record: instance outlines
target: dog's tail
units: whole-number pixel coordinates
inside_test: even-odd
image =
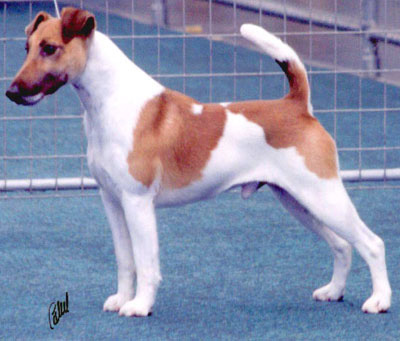
[[[309,99],[310,93],[306,70],[298,55],[296,53],[291,47],[275,36],[258,26],[251,24],[242,24],[240,31],[242,36],[254,43],[270,56],[275,59],[285,73],[288,79],[290,87],[290,91],[288,97],[309,103]]]

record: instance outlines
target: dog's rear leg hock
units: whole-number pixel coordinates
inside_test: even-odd
[[[316,219],[295,199],[286,191],[279,187],[273,185],[269,185],[273,192],[286,209],[306,227],[315,233],[326,241],[330,247],[334,257],[333,275],[330,282],[326,285],[314,291],[313,296],[314,299],[322,301],[337,301],[342,299],[344,294],[346,284],[346,280],[351,267],[352,257],[352,248],[350,244],[338,236]]]
[[[155,300],[157,290],[161,279],[159,263],[159,249],[156,222],[154,206],[152,197],[144,195],[138,196],[124,192],[122,195],[122,203],[131,239],[135,263],[137,284],[136,289],[136,296],[131,300],[125,303],[119,311],[119,315],[132,316],[146,316],[150,314]]]
[[[360,218],[347,193],[341,181],[337,180],[321,181],[321,182],[303,189],[301,196],[302,202],[312,214],[332,231],[355,247],[369,267],[371,275],[373,291],[371,297],[366,301],[362,307],[363,311],[369,313],[378,313],[387,311],[391,304],[391,295],[392,293],[388,278],[386,266],[384,244],[381,238],[371,231]]]

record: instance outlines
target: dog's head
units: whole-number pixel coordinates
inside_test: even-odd
[[[61,13],[61,18],[55,18],[44,12],[38,13],[34,20],[26,27],[25,32],[27,36],[26,48],[27,54],[25,61],[6,93],[7,97],[18,104],[27,105],[34,105],[46,95],[52,94],[69,81],[73,81],[77,76],[81,74],[86,64],[88,48],[96,26],[94,15],[84,10],[72,8],[64,8]]]

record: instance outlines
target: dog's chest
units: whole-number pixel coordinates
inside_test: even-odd
[[[87,115],[85,115],[84,125],[88,143],[87,152],[88,166],[91,173],[98,183],[101,188],[111,191],[115,194],[119,195],[126,186],[132,186],[133,179],[129,174],[127,164],[127,156],[133,142],[131,137],[132,125],[126,126],[119,124],[117,119],[113,122],[107,119],[97,120],[93,120]]]
[[[91,173],[101,188],[109,190],[113,192],[120,192],[120,189],[118,185],[116,180],[115,169],[111,168],[110,166],[113,162],[112,158],[109,156],[109,152],[103,148],[98,143],[94,143],[88,139],[88,147],[87,152],[88,166]]]

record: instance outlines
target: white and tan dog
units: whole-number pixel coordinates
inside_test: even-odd
[[[159,266],[159,251],[154,207],[178,205],[209,198],[237,186],[241,186],[243,198],[247,198],[261,186],[267,184],[287,209],[306,226],[326,240],[334,254],[334,267],[331,282],[313,293],[314,299],[324,301],[339,300],[343,297],[347,275],[350,269],[353,245],[370,267],[373,288],[372,295],[363,305],[362,311],[372,313],[386,312],[391,304],[391,290],[387,274],[383,241],[369,230],[359,217],[345,190],[339,175],[338,160],[334,141],[313,116],[306,71],[298,56],[290,47],[274,36],[257,26],[246,24],[241,27],[242,35],[254,43],[276,60],[288,77],[290,88],[289,94],[280,100],[243,102],[228,104],[202,104],[182,94],[165,88],[132,63],[109,38],[95,30],[95,18],[90,12],[65,7],[59,20],[41,11],[26,29],[28,53],[25,62],[7,92],[7,96],[17,104],[32,105],[68,82],[74,86],[86,110],[84,120],[88,142],[88,162],[90,170],[100,186],[100,191],[113,236],[118,268],[118,291],[104,302],[104,311],[116,311],[125,316],[145,316],[151,312],[161,278]],[[136,293],[133,287],[136,276]]]

